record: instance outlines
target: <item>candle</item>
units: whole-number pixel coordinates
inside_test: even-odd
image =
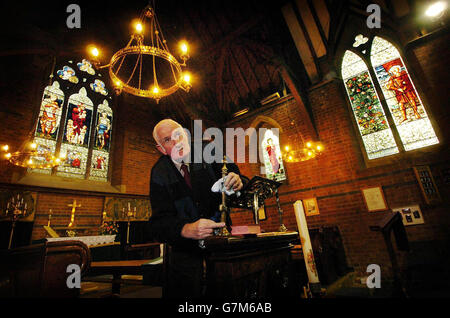
[[[319,279],[314,258],[311,242],[307,225],[306,218],[304,212],[302,201],[299,200],[294,203],[294,207],[296,219],[298,227],[301,244],[302,249],[304,256],[305,265],[307,270],[307,274],[310,284],[319,283]]]
[[[130,202],[128,202],[128,210],[130,210]]]

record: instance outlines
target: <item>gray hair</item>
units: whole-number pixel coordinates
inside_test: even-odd
[[[162,147],[157,134],[157,131],[160,126],[168,124],[172,124],[182,128],[182,126],[178,123],[175,121],[171,119],[163,119],[156,124],[153,130],[153,137],[157,144]]]

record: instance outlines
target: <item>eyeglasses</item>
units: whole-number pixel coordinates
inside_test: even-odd
[[[165,146],[171,142],[172,141],[171,137],[166,137],[162,139],[162,144]]]

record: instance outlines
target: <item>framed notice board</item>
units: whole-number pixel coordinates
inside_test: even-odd
[[[417,166],[413,168],[420,187],[423,195],[427,204],[437,203],[441,202],[441,198],[430,169],[429,166]]]

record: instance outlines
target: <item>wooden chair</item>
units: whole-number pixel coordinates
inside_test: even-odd
[[[79,241],[60,241],[58,242],[49,242],[8,250],[0,250],[0,257],[0,295],[4,297],[78,297],[80,293],[80,288],[68,288],[67,283],[67,279],[73,272],[67,272],[67,267],[71,264],[79,265],[81,277],[86,272],[90,265],[91,259],[89,248],[83,243]]]

